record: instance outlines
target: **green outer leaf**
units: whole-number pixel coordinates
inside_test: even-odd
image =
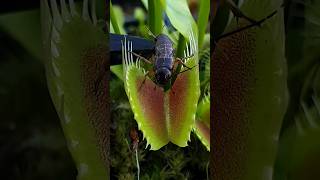
[[[209,132],[210,135],[210,100],[209,96],[206,96],[206,97],[202,99],[198,105],[197,110],[196,123],[195,121],[194,132],[195,132],[197,136],[203,144],[205,147],[206,145],[207,150],[210,151],[210,136],[206,137],[208,135],[205,133]]]
[[[111,72],[115,74],[119,79],[123,81],[123,69],[122,65],[112,65],[114,66],[110,66],[110,68]]]
[[[110,24],[110,27],[109,32],[111,33],[115,33],[115,31],[112,24]]]
[[[148,10],[148,0],[141,0],[141,1],[147,10]]]
[[[116,34],[126,34],[125,30],[123,28],[124,20],[123,13],[120,7],[116,6],[113,6],[110,0],[110,15],[111,25],[113,26],[111,26]]]
[[[211,138],[214,139],[213,173],[216,179],[238,179],[253,180],[266,179],[272,177],[273,170],[273,166],[275,158],[280,128],[287,105],[288,100],[286,79],[287,73],[284,50],[284,26],[283,11],[281,10],[274,16],[263,23],[261,28],[252,28],[248,30],[220,40],[219,43],[225,46],[216,47],[216,52],[222,51],[226,59],[220,61],[217,59],[213,65],[216,69],[212,69],[214,76],[212,81],[213,83],[214,101],[213,128]],[[255,19],[261,19],[266,17],[272,12],[280,7],[280,1],[274,0],[268,0],[260,1],[248,0],[243,5],[241,9],[246,15]],[[234,18],[232,22],[227,28],[227,32],[237,27],[237,23]],[[232,70],[232,62],[236,70],[240,67],[244,70],[237,75]],[[222,75],[217,72],[217,65],[219,65],[219,71],[226,71]],[[231,58],[230,64],[222,63]],[[235,87],[241,86],[243,82],[243,90]],[[234,79],[227,79],[232,74]],[[235,77],[242,77],[248,79],[238,79]],[[238,60],[243,64],[236,64]]]
[[[10,35],[25,48],[38,60],[42,60],[41,44],[41,40],[39,35],[40,31],[39,26],[40,28],[39,15],[39,9],[35,10],[31,10],[11,13],[9,14],[5,14],[0,16],[0,28]]]
[[[185,37],[181,34],[179,34],[178,44],[176,52],[176,56],[178,57],[182,57],[185,55],[183,54],[185,47],[186,49],[186,38],[183,38]]]
[[[205,96],[199,103],[197,109],[197,117],[200,119],[198,120],[205,122],[210,128],[210,113],[207,112],[210,112],[210,98],[209,96]]]
[[[115,33],[120,34],[121,34],[120,31],[118,23],[113,9],[112,3],[110,0],[110,14],[111,22],[113,29],[115,32]]]
[[[308,0],[310,1],[304,1],[305,5],[305,25],[303,35],[303,58],[302,56],[303,60],[302,62],[300,58],[297,64],[297,65],[292,68],[292,73],[293,75],[297,74],[301,76],[302,76],[308,73],[309,69],[313,67],[315,63],[317,63],[320,56],[320,54],[318,50],[320,46],[320,10],[319,12],[320,5],[320,1],[312,1]],[[300,44],[302,43],[297,43]]]
[[[199,68],[200,70],[199,75],[201,86],[201,91],[203,95],[209,91],[210,83],[210,52],[210,47],[207,47],[202,49],[199,54],[200,59],[199,60]]]
[[[320,164],[319,161],[320,143],[319,139],[320,135],[320,128],[311,128],[304,130],[301,134],[301,130],[294,125],[285,130],[280,140],[280,144],[279,149],[277,162],[275,166],[275,171],[274,180],[282,180],[286,178],[291,180],[312,179],[317,179],[319,176],[319,172],[318,168]]]
[[[134,9],[134,17],[137,21],[138,19],[138,21],[140,25],[144,23],[145,19],[145,13],[143,9],[143,8],[138,7]]]
[[[151,31],[154,35],[158,35],[161,34],[162,30],[162,10],[160,0],[148,0],[148,24]]]
[[[288,46],[292,46],[291,41],[296,41],[296,43],[300,47],[293,50],[288,49],[289,60],[292,67],[290,73],[290,79],[294,88],[293,88],[291,95],[292,99],[290,104],[294,107],[293,110],[287,112],[289,122],[295,122],[285,129],[281,138],[276,165],[275,180],[281,180],[285,178],[294,180],[305,179],[319,179],[319,161],[320,143],[319,139],[320,135],[320,81],[320,66],[319,59],[320,55],[318,48],[320,44],[319,38],[320,22],[320,14],[318,10],[320,7],[319,1],[304,1],[305,25],[303,29],[295,28],[287,30],[293,35],[288,37]],[[303,51],[302,56],[298,56],[296,52]],[[298,34],[300,38],[297,38]],[[296,90],[298,87],[299,91]]]
[[[111,24],[110,28],[112,33],[113,31],[118,34],[126,34],[125,31],[122,26],[123,26],[124,21],[123,17],[123,13],[120,8],[120,7],[115,6],[114,8],[110,0],[110,14]],[[122,80],[123,80],[123,78],[122,65],[113,65],[115,66],[110,66],[111,73],[112,71],[116,76]]]
[[[304,83],[304,87],[301,93],[300,107],[309,100],[312,99],[312,103],[306,107],[306,109],[301,108],[301,111],[295,112],[293,121],[296,122],[286,129],[280,139],[278,154],[275,166],[274,180],[281,180],[285,178],[290,179],[317,179],[319,176],[319,172],[318,168],[320,164],[319,162],[320,142],[319,140],[320,136],[320,98],[320,66],[316,65],[309,73]]]
[[[183,35],[179,33],[178,46],[176,52],[176,57],[181,57],[185,56],[183,54],[184,50],[186,47],[186,40]],[[176,79],[178,74],[174,75],[173,74],[172,81],[173,82],[175,82]],[[181,68],[182,68],[182,66],[180,63],[177,68],[177,72],[180,72]]]
[[[209,19],[210,5],[210,1],[208,0],[201,0],[199,3],[200,5],[198,19],[197,26],[198,24],[198,46],[200,50],[202,48],[204,36],[207,28],[207,26]]]
[[[173,26],[187,39],[189,38],[190,28],[192,28],[193,33],[198,33],[197,25],[196,24],[190,11],[186,0],[173,0],[175,1],[169,0],[161,0],[163,8],[165,11]],[[195,34],[195,39],[198,39],[198,34]]]
[[[139,32],[143,32],[145,29],[145,24],[144,22],[146,18],[145,12],[144,12],[143,8],[137,7],[139,8],[135,8],[134,13],[134,17],[139,23]]]
[[[293,7],[299,5],[304,7],[299,10],[294,12],[293,14],[304,14],[304,20],[301,19],[301,16],[289,16],[288,20],[286,35],[286,57],[288,60],[288,84],[290,91],[290,103],[282,127],[283,131],[287,127],[294,123],[294,117],[296,112],[300,107],[299,98],[297,97],[301,96],[301,88],[305,83],[306,77],[319,61],[320,54],[317,49],[320,45],[319,38],[315,38],[320,36],[320,25],[319,27],[320,19],[320,15],[318,10],[320,7],[319,1],[304,1],[303,3],[299,2],[294,2],[290,5]]]
[[[156,87],[163,93],[163,103],[164,111],[156,117],[163,118],[160,123],[167,127],[159,130],[155,128],[158,126],[150,123],[154,120],[148,118],[148,112],[154,113],[153,112],[160,107],[146,107],[141,104],[141,100],[139,97],[139,88],[141,83],[144,78],[144,74],[142,70],[137,67],[130,65],[125,73],[126,80],[125,85],[126,92],[129,98],[130,103],[139,127],[143,132],[144,136],[149,144],[151,145],[151,150],[157,150],[159,149],[170,141],[177,145],[182,147],[186,146],[190,137],[190,133],[194,123],[197,103],[200,94],[199,83],[199,77],[198,68],[196,67],[191,70],[179,75],[172,89],[164,93],[160,87]],[[180,82],[184,81],[180,79],[185,79],[188,85],[184,84],[182,87],[184,91],[182,92],[184,99],[180,99],[177,92],[181,92],[181,89],[178,87]],[[197,56],[193,57],[186,64],[191,67],[195,66]],[[149,91],[154,91],[153,87],[157,85],[152,85],[152,87]],[[146,93],[142,96],[150,96],[150,94]],[[151,82],[148,78],[145,83],[149,83]],[[151,102],[152,97],[148,97]],[[180,101],[173,98],[177,97]],[[143,89],[146,86],[142,86]],[[161,104],[157,105],[161,107]]]

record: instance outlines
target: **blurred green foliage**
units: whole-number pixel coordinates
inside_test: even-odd
[[[8,179],[12,180],[19,179],[32,180],[43,179],[54,180],[58,178],[67,180],[74,179],[76,174],[76,170],[66,145],[58,117],[53,106],[47,89],[44,68],[42,62],[42,55],[40,29],[40,21],[39,10],[31,10],[29,11],[15,12],[8,14],[0,14],[0,117],[0,179]]]

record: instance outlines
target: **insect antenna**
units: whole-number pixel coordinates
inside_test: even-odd
[[[263,18],[260,20],[254,23],[252,23],[248,25],[235,30],[224,34],[214,39],[215,42],[217,43],[219,40],[232,35],[243,31],[256,26],[260,27],[262,23],[271,18],[278,12],[278,9],[277,9],[274,11],[264,18]],[[282,6],[281,7],[282,9]]]
[[[280,7],[272,12],[267,16],[264,18],[263,18],[256,22],[252,23],[248,25],[235,30],[221,35],[216,38],[213,38],[213,51],[216,51],[214,50],[219,49],[217,45],[219,40],[220,40],[227,37],[232,35],[243,31],[251,28],[257,26],[257,27],[261,27],[261,24],[267,20],[273,17],[280,9],[285,7],[285,1]]]
[[[193,57],[195,54],[197,50],[197,47],[195,43],[193,32],[191,31],[189,35],[189,43],[186,43],[186,49],[184,51],[184,57],[181,59],[179,60],[182,62],[180,62],[184,68],[188,68],[182,71],[178,72],[177,75],[193,69],[193,68],[197,66],[197,65],[192,66],[194,67],[189,67],[185,65],[185,64],[189,58]]]

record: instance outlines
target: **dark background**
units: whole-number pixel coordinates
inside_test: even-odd
[[[59,120],[51,100],[46,84],[44,67],[42,63],[41,31],[40,26],[39,0],[30,0],[26,1],[14,0],[2,1],[0,7],[0,173],[0,180],[32,180],[41,179],[54,180],[58,179],[65,180],[75,179],[76,175],[76,170],[67,147]]]

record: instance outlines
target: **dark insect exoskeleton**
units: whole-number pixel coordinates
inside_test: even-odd
[[[172,72],[174,63],[174,50],[172,46],[172,42],[171,41],[166,35],[161,34],[156,38],[155,53],[155,58],[154,67],[153,69],[155,73],[155,79],[158,84],[162,86],[163,86],[168,83],[171,77]]]
[[[152,65],[153,67],[152,71],[148,71],[145,76],[145,77],[151,74],[152,73],[154,73],[154,83],[162,87],[166,90],[168,86],[173,85],[172,78],[173,76],[186,71],[186,70],[179,72],[175,69],[174,68],[176,64],[180,64],[188,70],[190,70],[194,67],[189,67],[181,60],[189,58],[193,56],[193,54],[187,57],[182,58],[182,59],[175,57],[174,56],[174,51],[173,44],[169,37],[165,34],[161,34],[157,36],[155,36],[151,34],[154,38],[155,39],[154,60],[153,62],[133,52],[129,52],[142,59],[145,62]],[[144,80],[142,84],[141,85],[146,81]]]

